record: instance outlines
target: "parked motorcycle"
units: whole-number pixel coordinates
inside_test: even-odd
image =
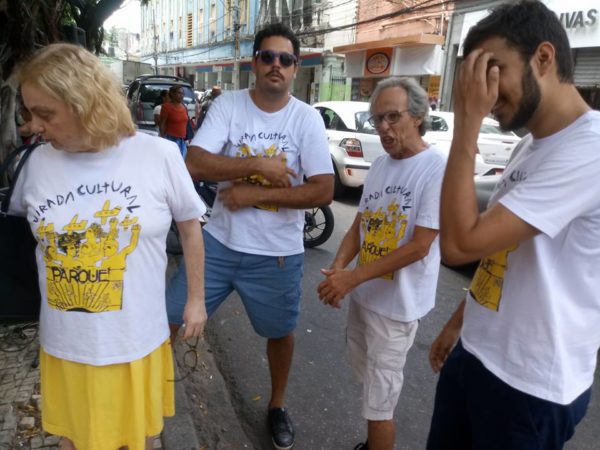
[[[332,210],[328,205],[325,205],[305,210],[305,220],[303,233],[304,248],[312,248],[320,245],[327,241],[333,232],[334,226],[334,218]]]

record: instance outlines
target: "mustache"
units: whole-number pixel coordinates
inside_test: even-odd
[[[273,71],[268,72],[266,76],[269,77],[273,75],[274,75],[282,79],[283,79],[283,77],[280,72],[276,70],[271,70]]]

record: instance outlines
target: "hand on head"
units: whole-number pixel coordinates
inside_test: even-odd
[[[459,72],[454,88],[454,102],[455,118],[459,126],[475,122],[478,131],[482,119],[491,111],[498,98],[499,80],[499,69],[493,62],[493,54],[480,49],[475,49],[469,54],[460,67]]]

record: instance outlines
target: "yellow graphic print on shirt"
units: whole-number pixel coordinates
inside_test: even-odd
[[[399,243],[404,236],[407,224],[407,216],[400,211],[400,207],[395,199],[384,211],[381,207],[375,211],[365,210],[361,217],[361,228],[363,232],[364,239],[359,252],[358,263],[360,265],[368,264],[385,256],[397,248]],[[391,280],[393,279],[394,272],[383,275],[381,278]]]
[[[470,293],[474,300],[481,305],[494,311],[499,311],[503,285],[504,276],[507,266],[508,254],[518,248],[517,244],[507,249],[482,259],[476,271],[470,287]]]
[[[130,218],[128,214],[120,221],[121,207],[110,208],[110,204],[107,200],[101,209],[93,215],[100,221],[89,224],[87,220],[80,220],[76,213],[69,222],[61,228],[62,234],[56,231],[57,225],[53,223],[46,224],[44,219],[36,229],[46,268],[47,298],[50,307],[62,311],[82,311],[91,313],[122,310],[123,282],[127,256],[133,252],[137,246],[141,227],[137,222],[137,217]],[[119,239],[120,232],[129,236],[129,244],[121,248]]]
[[[263,153],[260,153],[246,144],[242,144],[239,148],[236,156],[239,157],[249,158],[272,157],[278,155],[280,152],[274,144],[265,149]],[[244,179],[243,181],[256,185],[266,187],[271,186],[271,183],[260,174],[254,174]],[[254,208],[277,212],[278,210],[278,206],[258,204]],[[285,164],[285,157],[282,162]]]

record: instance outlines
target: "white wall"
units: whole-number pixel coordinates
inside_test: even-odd
[[[330,0],[323,5],[324,21],[329,23],[329,27],[331,28],[356,22],[357,0]],[[355,28],[347,28],[339,31],[335,31],[325,34],[324,39],[324,49],[331,50],[333,47],[355,43]]]

